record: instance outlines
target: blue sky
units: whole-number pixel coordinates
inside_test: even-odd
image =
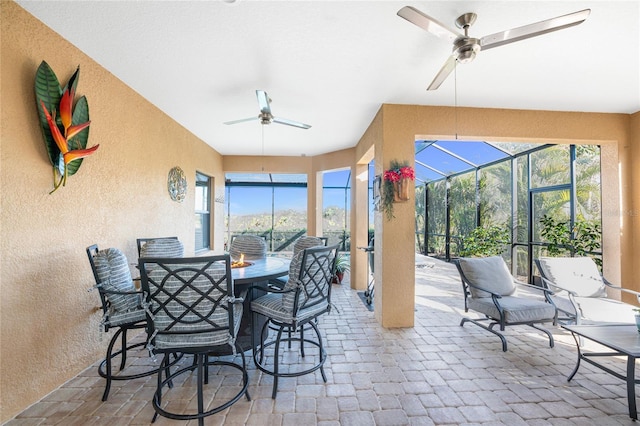
[[[241,215],[261,213],[270,213],[272,204],[272,189],[263,187],[232,187],[230,195],[226,193],[225,211],[229,205],[233,215]],[[276,211],[291,209],[306,211],[307,205],[306,199],[307,193],[307,188],[275,188],[274,205]],[[333,172],[325,172],[323,178],[323,187],[343,187],[348,184],[349,170],[341,170]],[[323,208],[331,206],[345,207],[345,194],[343,189],[337,189],[329,188],[324,191],[323,200]],[[348,195],[346,203],[350,203]]]

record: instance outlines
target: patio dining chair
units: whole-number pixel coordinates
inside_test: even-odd
[[[318,318],[331,310],[331,285],[338,245],[327,247],[321,246],[304,249],[295,255],[291,262],[288,281],[282,290],[270,289],[257,285],[253,288],[270,292],[251,301],[252,325],[259,324],[258,317],[262,315],[266,320],[258,333],[252,332],[253,359],[257,368],[267,374],[273,376],[272,398],[276,398],[279,377],[296,377],[309,374],[319,369],[323,380],[327,381],[323,367],[327,356],[317,322]],[[310,344],[318,349],[317,358],[310,360],[298,359],[295,351],[299,350],[300,358],[305,358],[304,344]],[[299,349],[291,350],[289,343],[299,343]],[[260,343],[255,342],[256,335],[260,337]],[[281,343],[288,343],[286,349]],[[304,334],[314,333],[315,337]],[[271,332],[275,332],[275,336],[270,336]]]
[[[242,234],[234,236],[231,240],[229,251],[232,260],[237,261],[243,254],[245,260],[252,260],[265,258],[267,253],[267,245],[264,237],[255,235]]]
[[[184,248],[182,243],[178,239],[178,237],[163,237],[157,238],[139,238],[136,240],[139,257],[184,257]]]
[[[326,246],[328,240],[326,237],[306,236],[300,236],[294,243],[293,248],[292,257],[296,256],[297,254],[307,248],[321,246]],[[287,276],[283,277],[279,277],[271,280],[270,279],[269,284],[277,288],[282,289],[286,284],[288,277]]]
[[[135,289],[126,256],[119,249],[111,248],[100,250],[95,244],[85,248],[87,253],[100,299],[103,315],[101,322],[101,330],[108,333],[112,328],[116,330],[111,339],[107,348],[105,359],[101,362],[98,368],[99,375],[107,380],[101,401],[106,401],[110,392],[112,381],[130,380],[152,375],[158,372],[157,367],[146,371],[129,374],[118,374],[113,372],[112,362],[120,357],[119,371],[124,370],[127,362],[127,352],[138,347],[142,347],[147,343],[141,342],[132,344],[127,341],[127,334],[128,330],[145,329],[147,324],[145,312],[142,307],[141,300],[142,292]],[[121,338],[120,349],[114,352],[114,348],[119,338]],[[176,357],[171,365],[177,361]]]
[[[635,323],[635,306],[619,300],[623,293],[635,296],[636,301],[640,302],[640,293],[613,285],[602,276],[595,262],[589,257],[541,257],[534,260],[541,276],[543,285],[553,291],[553,300],[562,316],[560,320],[564,322],[577,324],[608,323]]]
[[[155,411],[153,422],[160,415],[171,419],[184,420],[198,420],[199,425],[204,425],[204,418],[224,410],[239,400],[243,395],[249,400],[247,371],[244,352],[236,341],[243,312],[243,300],[234,296],[229,255],[185,258],[140,258],[141,284],[145,297],[145,306],[149,328],[149,350],[154,354],[164,354],[158,374],[157,388],[152,401]],[[196,378],[197,394],[195,403],[197,410],[193,410],[191,404],[183,404],[175,400],[163,404],[163,389],[177,377],[183,375],[189,376],[194,370]],[[239,373],[236,378],[232,375],[225,378],[230,384],[220,387],[218,383],[208,387],[210,366],[218,366],[217,372],[236,369]],[[172,373],[168,371],[172,352],[195,355],[194,364],[180,368]],[[180,394],[169,393],[166,397],[180,399]],[[242,363],[236,362],[238,355]],[[163,370],[167,378],[162,379]],[[230,350],[233,355],[226,355]]]
[[[557,322],[557,310],[550,296],[552,292],[547,289],[518,282],[512,276],[503,258],[499,256],[482,258],[460,258],[455,262],[461,278],[464,297],[464,304],[465,312],[474,311],[482,315],[481,319],[474,319],[464,316],[459,325],[470,322],[498,336],[502,342],[502,351],[507,352],[507,341],[503,334],[493,329],[498,325],[500,331],[504,331],[506,326],[521,325],[527,325],[545,333],[549,337],[550,347],[554,346],[552,333],[536,324],[551,322],[555,326]],[[488,326],[482,323],[488,321]]]

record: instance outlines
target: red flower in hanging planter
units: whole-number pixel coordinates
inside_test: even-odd
[[[396,182],[400,180],[401,176],[399,172],[395,170],[388,170],[384,172],[384,180],[387,181],[392,182]]]
[[[384,180],[391,182],[397,182],[402,179],[406,179],[415,180],[415,173],[413,168],[409,166],[402,166],[398,167],[392,168],[384,172]]]
[[[404,166],[399,169],[399,173],[401,178],[413,180],[415,179],[415,173],[413,168],[408,166]]]

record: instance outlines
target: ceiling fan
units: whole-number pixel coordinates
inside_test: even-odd
[[[224,122],[227,125],[256,120],[260,120],[262,125],[266,125],[273,122],[275,123],[287,125],[304,129],[308,129],[312,126],[306,124],[283,118],[273,116],[270,105],[271,100],[265,91],[261,90],[256,90],[256,93],[260,110],[260,115],[248,118]]]
[[[437,36],[453,43],[452,55],[448,58],[426,90],[436,90],[453,70],[457,63],[467,63],[472,61],[476,56],[478,52],[573,26],[582,23],[590,15],[590,9],[583,10],[489,35],[481,38],[470,37],[468,33],[469,28],[475,21],[478,16],[474,13],[466,13],[457,18],[455,22],[457,27],[464,30],[464,35],[449,28],[435,19],[410,6],[404,6],[396,14],[419,27]]]

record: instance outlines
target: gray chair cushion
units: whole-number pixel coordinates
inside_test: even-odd
[[[229,251],[232,260],[237,261],[243,254],[245,260],[248,260],[265,258],[267,253],[267,248],[265,240],[262,237],[253,235],[238,235],[233,239]]]
[[[302,236],[294,243],[293,250],[293,256],[295,257],[298,253],[303,251],[308,248],[320,246],[324,246],[325,242],[321,238],[313,236]],[[282,288],[285,286],[288,281],[288,277],[280,277],[271,281],[275,284]],[[299,274],[299,267],[296,272]],[[296,279],[299,275],[295,275]],[[291,274],[291,267],[290,272]]]
[[[293,249],[294,256],[297,252],[302,251],[308,248],[319,246],[325,246],[324,242],[318,237],[312,236],[303,236],[298,238],[294,244]]]
[[[255,312],[273,319],[280,322],[291,323],[294,319],[300,322],[316,315],[316,314],[326,310],[328,303],[314,305],[306,309],[299,310],[295,319],[293,316],[292,308],[285,307],[282,295],[275,293],[270,293],[256,299],[251,302],[251,309]]]
[[[546,320],[553,321],[556,310],[554,306],[539,300],[508,296],[499,298],[500,305],[503,309],[506,323],[517,323],[538,322]],[[494,318],[500,318],[500,314],[491,297],[484,297],[482,298],[469,298],[468,303],[469,309],[479,312]]]
[[[140,253],[140,257],[152,257],[175,258],[179,258],[184,257],[184,248],[182,243],[178,239],[172,238],[158,238],[160,239],[155,239],[145,242],[141,248]]]
[[[94,257],[94,262],[100,286],[106,291],[132,292],[136,291],[135,287],[132,280],[128,262],[126,256],[119,250],[114,247],[99,251]],[[138,309],[140,306],[140,299],[139,294],[126,294],[124,295],[107,293],[107,297],[110,303],[111,311],[109,314],[111,324],[114,325],[115,314],[119,313],[123,313]]]
[[[606,291],[604,282],[596,264],[590,257],[542,257],[538,259],[541,270],[541,274],[548,280],[558,285],[553,287],[549,282],[552,291],[556,291],[567,290],[573,292],[580,297],[606,297]]]
[[[292,290],[309,283],[300,282],[300,276],[301,270],[306,268],[305,273],[307,281],[312,277],[319,278],[321,275],[321,265],[310,257],[307,258],[307,265],[303,264],[305,251],[303,250],[294,255],[290,264],[288,280],[282,290]],[[296,294],[295,290],[282,294],[282,307],[287,311],[293,311]],[[311,304],[316,302],[316,300],[311,300],[305,291],[300,291],[298,297],[298,308],[303,309],[306,304]],[[317,299],[322,299],[324,295],[321,293],[316,293]]]
[[[292,259],[290,265],[288,277],[287,281],[283,288],[284,291],[290,291],[281,295],[282,303],[282,308],[291,314],[294,307],[295,295],[295,291],[291,291],[297,288],[300,283],[299,282],[300,271],[303,267],[302,262],[304,255],[304,250],[295,254]]]
[[[142,308],[137,308],[128,311],[120,312],[114,312],[109,314],[105,321],[105,325],[108,325],[112,327],[117,326],[128,324],[133,324],[142,321],[146,321],[146,311]]]
[[[466,277],[471,283],[494,293],[504,296],[512,295],[516,289],[513,278],[503,258],[499,256],[493,256],[484,258],[463,258],[459,259],[459,264]],[[485,298],[491,295],[486,292],[469,287],[473,298]]]
[[[159,349],[168,349],[178,347],[190,347],[211,346],[231,344],[231,334],[227,331],[218,331],[214,332],[209,332],[192,335],[185,334],[173,335],[157,335],[155,339],[155,347]],[[237,336],[239,330],[243,312],[243,305],[239,303],[234,305],[233,309],[234,319],[234,335]]]

